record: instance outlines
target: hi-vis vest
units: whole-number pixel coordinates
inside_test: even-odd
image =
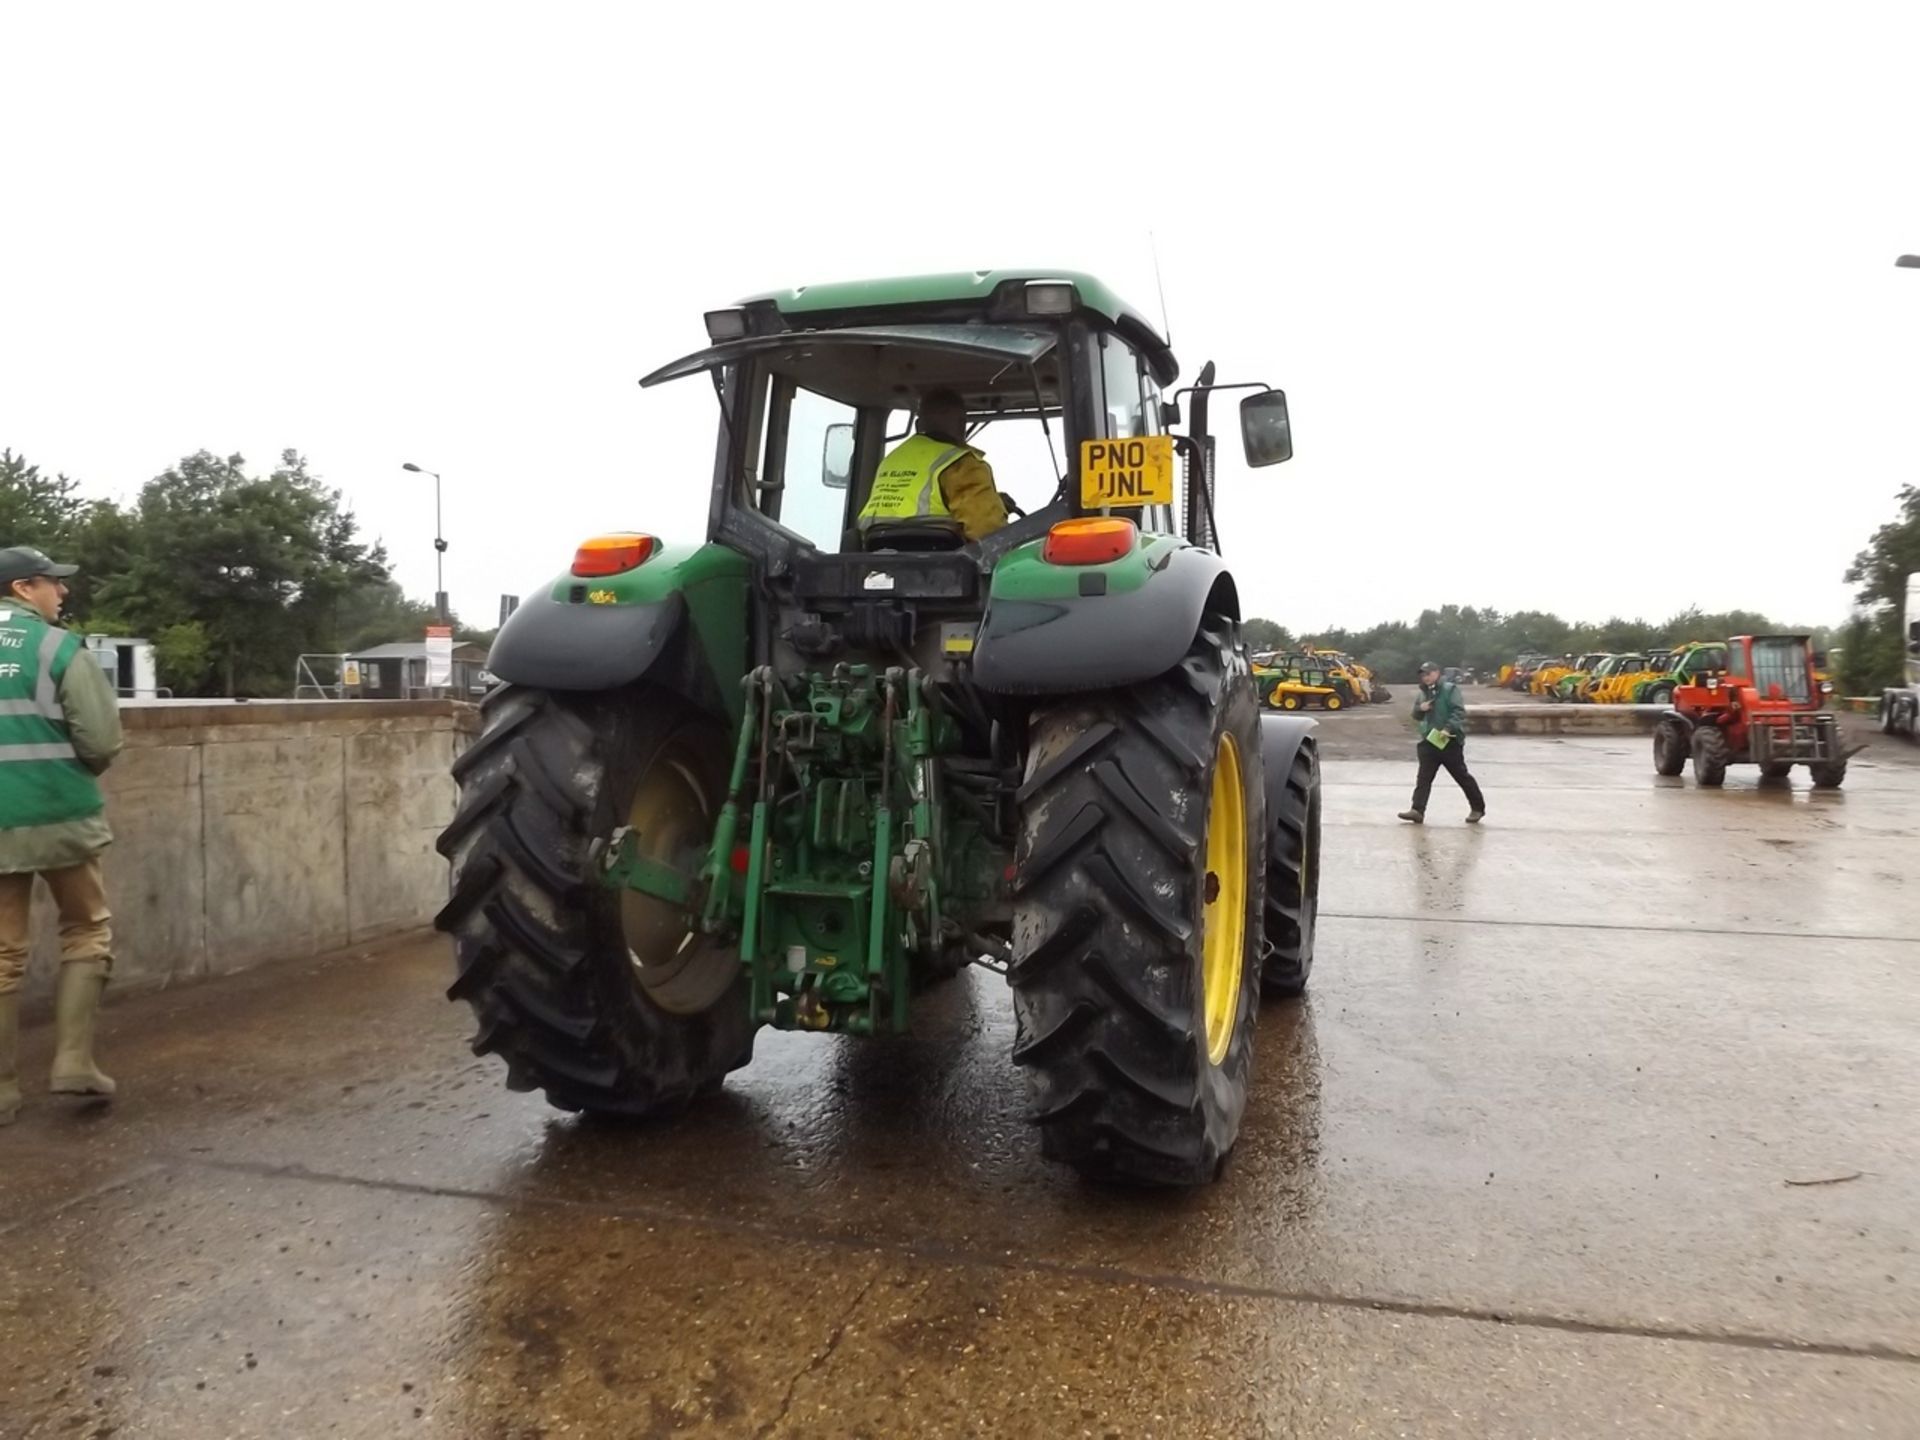
[[[951,444],[917,433],[906,440],[881,461],[868,499],[858,518],[861,529],[876,520],[946,517],[951,515],[937,482],[941,473],[961,458],[977,453],[967,446]]]
[[[0,603],[0,827],[10,828],[50,824],[86,818],[103,810],[103,797],[97,780],[76,756],[58,697],[58,685],[82,648],[80,636],[50,625],[28,609]]]

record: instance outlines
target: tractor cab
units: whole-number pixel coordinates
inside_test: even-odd
[[[1756,763],[1764,779],[1784,779],[1796,764],[1806,764],[1817,788],[1836,788],[1843,782],[1848,758],[1859,747],[1845,747],[1836,716],[1823,708],[1833,686],[1818,676],[1807,635],[1735,636],[1724,646],[1690,646],[1675,674],[1683,677],[1673,693],[1673,708],[1656,729],[1654,745],[1657,772],[1676,776],[1691,755],[1697,781],[1708,787],[1721,785],[1729,764]]]

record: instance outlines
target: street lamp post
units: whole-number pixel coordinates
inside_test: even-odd
[[[424,469],[413,462],[403,462],[403,470],[414,473],[431,474],[435,481],[435,506],[436,518],[434,547],[436,551],[436,605],[441,626],[451,625],[447,593],[444,588],[443,562],[448,546],[442,534],[441,477],[439,472]]]

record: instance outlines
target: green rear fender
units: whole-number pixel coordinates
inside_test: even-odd
[[[692,546],[656,540],[653,553],[639,567],[614,576],[583,578],[565,572],[515,610],[494,642],[488,667],[501,681],[565,692],[614,690],[650,673],[698,704],[738,719],[745,662],[748,561],[737,552],[716,544]]]
[[[1128,556],[1099,565],[1055,565],[1042,558],[1043,540],[1010,551],[996,566],[974,653],[974,679],[985,691],[1010,694],[1057,694],[1116,688],[1151,679],[1180,664],[1208,612],[1240,618],[1240,604],[1232,576],[1219,555],[1170,536],[1147,535]]]

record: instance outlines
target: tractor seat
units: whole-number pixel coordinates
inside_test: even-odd
[[[957,550],[964,546],[966,538],[960,522],[949,518],[914,518],[901,520],[875,520],[862,532],[858,532],[859,548],[869,553],[883,551],[906,552],[933,552]]]

